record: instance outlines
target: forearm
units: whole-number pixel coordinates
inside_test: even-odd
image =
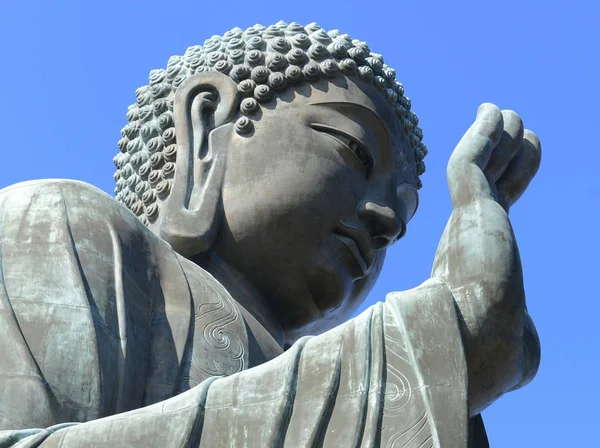
[[[465,226],[472,226],[480,231],[471,233],[471,240],[468,244],[458,243],[452,234],[440,243],[438,251],[451,253],[459,247],[461,251],[461,263],[452,263],[452,258],[443,266],[435,266],[433,276],[447,285],[454,298],[462,333],[469,374],[469,394],[471,414],[476,415],[505,393],[525,385],[535,375],[539,362],[539,342],[535,328],[527,312],[520,259],[514,235],[507,222],[500,219],[490,219],[491,213],[485,213],[486,208],[468,217],[453,218],[452,224],[463,234]],[[498,204],[487,204],[495,209]]]
[[[482,199],[455,210],[450,218],[437,252],[432,275],[447,285],[454,298],[462,332],[469,373],[469,391],[471,412],[475,414],[480,412],[504,393],[519,387],[534,376],[539,360],[539,343],[532,323],[527,313],[521,263],[516,240],[505,210],[495,201]]]

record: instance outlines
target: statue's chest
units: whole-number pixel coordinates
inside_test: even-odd
[[[197,272],[187,278],[193,298],[193,313],[189,337],[181,367],[180,386],[181,391],[188,389],[213,376],[227,376],[266,362],[281,353],[282,349],[263,327],[259,325],[232,297],[224,287],[215,281],[213,277],[203,272]]]

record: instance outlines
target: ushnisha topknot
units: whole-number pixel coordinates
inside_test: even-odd
[[[315,81],[323,77],[354,76],[374,84],[384,97],[395,107],[396,115],[413,151],[418,175],[425,171],[424,158],[427,153],[417,116],[411,111],[411,100],[405,96],[402,84],[397,81],[395,70],[385,64],[381,55],[371,52],[367,43],[353,39],[337,30],[327,32],[314,23],[305,26],[281,21],[268,27],[257,24],[245,30],[235,28],[220,36],[214,36],[206,40],[203,46],[190,46],[183,56],[171,56],[166,69],[151,70],[148,85],[136,89],[136,103],[128,107],[127,118],[128,122],[122,130],[118,146],[120,151],[113,160],[117,168],[114,178],[116,182],[115,197],[134,212],[146,226],[157,220],[159,210],[158,199],[164,200],[169,195],[174,175],[177,152],[173,114],[173,99],[176,89],[191,75],[205,71],[216,71],[225,74],[237,83],[239,92],[245,97],[240,104],[241,116],[235,124],[235,131],[242,136],[251,133],[253,126],[252,117],[264,103],[272,99],[276,92],[298,83]]]

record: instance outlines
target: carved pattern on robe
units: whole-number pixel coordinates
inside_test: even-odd
[[[390,308],[386,305],[384,317],[386,357],[387,364],[386,379],[386,388],[384,397],[381,445],[389,448],[412,447],[421,447],[426,448],[433,447],[433,435],[426,408],[419,386],[418,375],[410,358],[409,349],[406,344],[406,338],[403,334]]]
[[[244,337],[246,333],[245,323],[237,306],[228,292],[206,273],[197,271],[194,276],[188,276],[188,282],[194,297],[193,329],[194,333],[193,342],[186,350],[183,363],[189,365],[189,371],[181,376],[180,390],[186,390],[199,384],[206,379],[215,376],[227,376],[245,370],[248,366],[247,342]]]

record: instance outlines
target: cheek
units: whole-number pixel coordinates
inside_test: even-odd
[[[280,149],[279,158],[268,161],[268,166],[261,167],[261,174],[257,176],[249,170],[245,171],[229,169],[224,190],[224,202],[228,221],[240,238],[249,233],[256,235],[265,233],[270,238],[285,240],[289,237],[304,239],[322,237],[329,233],[338,221],[353,214],[365,184],[334,152],[321,154],[307,147],[307,150],[293,152]],[[248,159],[244,164],[247,168],[255,163]]]

